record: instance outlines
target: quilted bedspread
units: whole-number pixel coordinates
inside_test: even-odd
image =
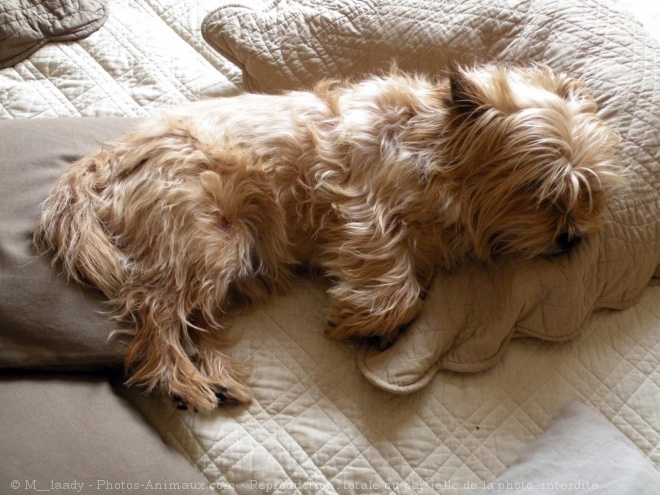
[[[497,298],[465,308],[468,297],[431,296],[427,313],[392,349],[382,353],[324,339],[326,297],[322,284],[301,278],[290,292],[271,299],[240,316],[233,331],[237,339],[230,353],[253,361],[255,400],[250,406],[221,409],[207,415],[182,412],[136,390],[123,391],[166,440],[197,466],[218,493],[301,493],[305,494],[418,493],[469,493],[502,475],[529,443],[539,436],[563,407],[577,397],[585,401],[619,429],[651,463],[660,468],[660,286],[646,286],[660,262],[660,197],[653,187],[660,180],[659,45],[632,16],[603,0],[579,2],[548,0],[511,0],[497,4],[483,0],[419,1],[414,4],[418,18],[406,17],[408,0],[255,1],[207,0],[115,0],[107,3],[108,18],[99,30],[76,42],[47,44],[23,61],[0,71],[0,118],[109,115],[143,116],[180,101],[235,94],[242,84],[261,92],[308,85],[321,77],[366,72],[384,62],[393,51],[408,68],[430,55],[423,44],[444,42],[436,67],[416,67],[440,71],[450,57],[465,60],[498,59],[512,31],[520,39],[518,59],[530,54],[556,66],[564,64],[595,80],[604,117],[616,123],[624,138],[623,159],[636,168],[635,197],[641,208],[624,236],[618,226],[627,206],[622,199],[609,221],[610,231],[598,240],[608,246],[633,245],[626,266],[635,273],[635,283],[622,286],[622,279],[602,281],[583,271],[573,286],[565,276],[565,285],[599,293],[579,314],[568,313],[560,298],[545,301],[537,283],[534,304],[505,309],[515,313],[504,347],[477,346],[481,372],[467,373],[438,359],[444,338],[438,328],[478,328],[483,342],[488,341],[490,324],[503,326]],[[520,315],[528,328],[544,328],[543,319],[558,316],[573,325],[556,339],[574,337],[563,344],[540,341],[514,325]],[[623,96],[605,82],[641,72],[649,77],[632,85],[637,93]],[[399,22],[392,24],[392,13],[375,15],[381,5],[398,5]],[[407,43],[396,42],[391,33],[405,25]],[[499,290],[497,283],[486,291],[473,285],[460,290],[482,294]],[[562,46],[564,58],[546,59],[552,46]],[[608,259],[597,256],[592,267],[607,266]],[[544,266],[540,268],[555,278],[558,273]],[[590,311],[603,306],[622,309]],[[647,229],[635,239],[640,224]],[[533,44],[541,32],[545,42]],[[541,320],[534,309],[544,307]],[[517,279],[507,279],[515,291]],[[470,361],[458,352],[458,362]],[[450,304],[454,311],[439,311]],[[485,277],[496,282],[498,274]]]

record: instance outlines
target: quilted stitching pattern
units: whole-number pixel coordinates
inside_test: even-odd
[[[646,289],[637,305],[622,312],[598,312],[591,317],[578,339],[570,344],[547,344],[537,340],[517,339],[498,365],[480,374],[444,373],[436,375],[426,388],[410,395],[393,395],[372,386],[357,372],[356,349],[323,339],[324,288],[303,279],[291,293],[272,299],[238,321],[235,331],[241,338],[232,353],[253,359],[255,400],[248,408],[219,410],[208,417],[165,409],[161,402],[128,391],[131,399],[167,439],[190,458],[210,481],[234,485],[223,493],[253,494],[267,491],[255,489],[254,482],[282,485],[267,492],[279,494],[300,493],[306,494],[401,493],[407,485],[410,494],[457,493],[446,486],[492,480],[512,463],[523,448],[541,433],[562,407],[576,397],[586,400],[623,431],[653,462],[660,466],[660,361],[660,286]],[[372,489],[360,489],[356,482],[371,484]]]
[[[203,98],[236,94],[241,76],[239,69],[208,47],[201,37],[200,27],[204,16],[220,3],[216,0],[115,0],[107,4],[108,19],[101,29],[77,43],[59,43],[46,45],[24,61],[0,71],[0,118],[16,118],[90,116],[120,116],[133,117],[146,116],[165,106]]]

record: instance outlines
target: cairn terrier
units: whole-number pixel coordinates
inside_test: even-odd
[[[247,367],[220,351],[233,309],[286,287],[297,265],[317,268],[329,281],[329,337],[337,339],[378,339],[386,345],[421,312],[425,292],[436,269],[453,270],[465,262],[486,262],[504,254],[524,258],[568,252],[599,228],[608,197],[623,181],[615,150],[618,138],[596,115],[596,105],[581,82],[543,66],[505,67],[490,65],[472,68],[453,67],[446,77],[436,80],[397,71],[355,82],[324,81],[310,91],[294,91],[276,95],[249,94],[200,102],[169,111],[113,144],[72,164],[56,183],[44,206],[34,237],[40,249],[52,252],[68,276],[97,287],[113,302],[119,318],[127,318],[135,329],[124,359],[129,382],[172,395],[180,408],[209,410],[220,404],[247,402],[251,397]]]

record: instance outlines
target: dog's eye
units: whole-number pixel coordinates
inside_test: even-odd
[[[565,232],[557,236],[555,241],[560,248],[564,251],[568,251],[575,247],[582,241],[582,237],[577,234],[572,234]]]

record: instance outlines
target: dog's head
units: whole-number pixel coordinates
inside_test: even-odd
[[[491,66],[474,70],[454,69],[450,78],[449,101],[450,108],[449,167],[455,174],[463,223],[472,238],[477,258],[487,260],[498,254],[513,254],[527,258],[568,251],[599,229],[610,192],[625,182],[615,149],[620,138],[596,115],[595,102],[580,82],[564,75],[556,75],[548,68],[540,66],[510,69]]]

